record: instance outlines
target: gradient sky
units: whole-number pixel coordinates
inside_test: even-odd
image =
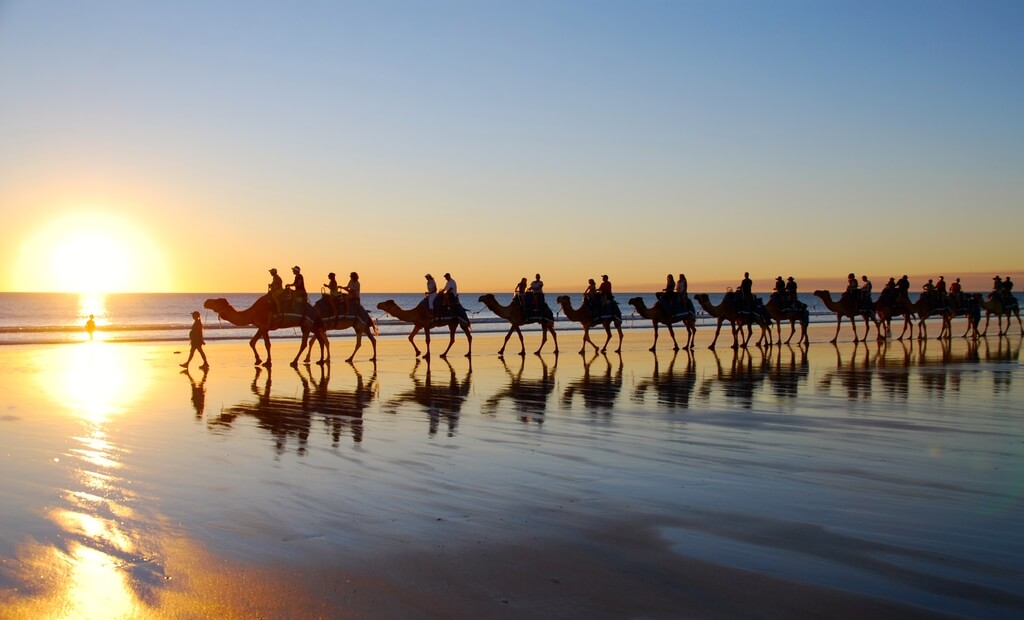
[[[264,290],[268,268],[301,265],[311,289],[330,271],[360,271],[365,291],[421,291],[424,273],[451,271],[465,291],[509,292],[519,278],[541,272],[550,289],[582,289],[587,279],[607,272],[620,290],[643,290],[662,284],[666,273],[686,272],[691,282],[736,282],[748,269],[762,290],[776,274],[844,283],[847,271],[873,275],[1020,272],[1024,188],[1024,2],[604,1],[142,2],[0,1],[0,291],[65,290],[95,271],[132,270],[119,284],[136,290],[226,292]],[[95,224],[96,249],[73,234]]]

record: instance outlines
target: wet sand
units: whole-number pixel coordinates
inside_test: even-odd
[[[664,332],[659,353],[650,353],[651,330],[628,330],[622,355],[578,355],[580,331],[560,334],[561,354],[517,356],[517,342],[499,359],[500,336],[477,336],[471,360],[460,336],[448,361],[416,362],[405,338],[382,339],[376,366],[365,347],[350,366],[351,339],[336,339],[331,367],[287,365],[298,343],[276,340],[273,370],[254,368],[246,343],[210,343],[211,372],[179,373],[187,345],[94,344],[0,348],[4,476],[0,492],[0,617],[644,617],[1020,617],[1024,603],[1024,416],[1019,335],[949,343],[827,344],[835,326],[812,326],[810,347],[709,351],[712,330],[700,330],[696,352],[671,352]],[[535,332],[526,336],[528,353],[540,343]]]

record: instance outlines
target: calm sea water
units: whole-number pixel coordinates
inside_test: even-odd
[[[201,311],[207,340],[248,339],[253,333],[252,327],[237,327],[220,320],[214,313],[203,308],[203,302],[208,298],[225,297],[238,309],[248,308],[260,295],[255,293],[114,294],[103,296],[85,296],[56,293],[0,293],[0,344],[55,343],[80,341],[85,338],[84,325],[90,315],[95,315],[99,338],[110,341],[152,341],[185,340],[191,323],[191,311]],[[422,294],[364,294],[364,304],[379,324],[380,332],[385,335],[407,334],[409,328],[375,308],[378,302],[391,298],[404,308],[412,308],[422,300]],[[477,301],[481,293],[463,293],[461,297],[477,332],[504,332],[508,325]],[[657,301],[653,293],[618,293],[617,298],[625,320],[624,327],[649,327],[649,322],[636,315],[626,301],[633,296],[642,296],[649,307]],[[799,295],[810,309],[812,322],[831,321],[834,316],[810,293]],[[300,337],[298,330],[281,330],[273,334],[275,338]],[[557,314],[560,329],[574,329],[579,327]],[[547,293],[548,303],[558,311],[553,299],[564,293]],[[713,320],[701,313],[698,325],[714,324]],[[333,338],[353,336],[353,332],[331,332]],[[568,294],[576,307],[580,302],[580,293]],[[510,303],[511,294],[497,295],[501,303]],[[712,302],[721,302],[722,294],[711,294]]]

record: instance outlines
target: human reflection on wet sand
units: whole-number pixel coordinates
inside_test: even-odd
[[[313,378],[308,366],[291,367],[300,380],[302,388],[300,397],[272,395],[272,369],[257,366],[250,388],[256,398],[255,402],[235,405],[222,410],[218,416],[208,419],[208,427],[215,432],[231,427],[241,415],[255,418],[257,427],[270,433],[275,439],[274,449],[277,455],[285,453],[289,442],[293,437],[297,443],[296,452],[300,455],[306,454],[314,415],[322,415],[328,432],[332,439],[332,447],[337,447],[344,430],[348,429],[355,444],[363,440],[363,412],[375,396],[376,370],[366,383],[359,370],[352,366],[356,376],[356,384],[351,391],[329,390],[331,367],[319,366],[320,379]],[[260,377],[265,372],[267,377],[261,386]]]
[[[467,368],[463,379],[459,382],[455,369],[447,358],[441,358],[448,370],[448,382],[433,382],[431,363],[429,358],[424,362],[418,357],[410,374],[414,387],[393,398],[386,404],[385,411],[393,413],[402,405],[408,403],[416,403],[428,416],[428,433],[431,437],[437,434],[442,420],[446,422],[448,438],[456,434],[461,409],[470,393],[472,369],[471,360]],[[425,378],[420,378],[417,372],[422,363],[426,366]]]
[[[622,387],[623,364],[621,354],[616,354],[617,362],[616,370],[613,375],[611,362],[606,353],[599,353],[595,351],[592,357],[584,362],[584,373],[582,377],[569,383],[562,393],[561,402],[562,408],[571,408],[574,397],[578,394],[582,396],[584,405],[588,411],[595,412],[611,413],[617,397]],[[591,372],[591,367],[598,357],[604,358],[604,370],[599,374]]]
[[[543,424],[548,398],[555,388],[555,375],[559,358],[554,357],[554,363],[550,368],[544,358],[538,356],[537,359],[541,365],[542,373],[539,378],[523,378],[526,361],[525,357],[520,357],[518,371],[514,373],[509,369],[508,364],[504,358],[500,359],[509,380],[507,385],[487,399],[481,406],[481,411],[486,414],[494,415],[503,401],[508,400],[512,402],[512,408],[518,415],[520,420],[525,423],[533,422]]]
[[[740,349],[732,349],[732,359],[728,368],[724,368],[717,351],[712,351],[715,361],[717,371],[715,375],[705,378],[702,382],[698,393],[702,399],[708,399],[716,387],[720,389],[727,400],[737,404],[744,409],[751,409],[757,389],[765,380],[771,366],[766,351],[759,349]],[[759,357],[756,366],[754,360],[755,355]]]
[[[202,374],[198,384],[188,368],[180,372],[189,379],[191,386],[191,400],[194,411],[197,420],[201,420],[205,412],[206,384],[208,369],[201,369]]]
[[[680,352],[675,350],[666,368],[661,369],[657,353],[652,354],[654,363],[651,377],[637,381],[632,392],[631,400],[638,403],[642,402],[648,392],[654,392],[658,405],[674,409],[684,409],[689,408],[692,396],[697,384],[697,377],[695,356],[692,350],[688,349],[682,352],[686,359],[685,366],[680,372],[675,368]]]

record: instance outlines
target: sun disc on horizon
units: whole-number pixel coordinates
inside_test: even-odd
[[[15,278],[20,290],[37,291],[69,292],[95,295],[107,293],[157,291],[168,290],[166,262],[158,246],[141,228],[114,216],[92,213],[77,213],[52,220],[22,245]]]

